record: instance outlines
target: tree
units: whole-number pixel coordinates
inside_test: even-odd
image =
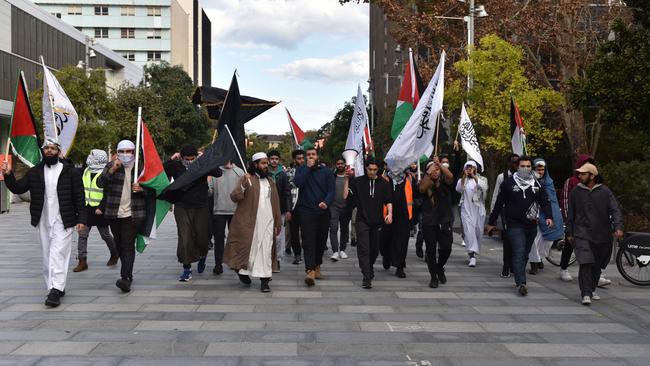
[[[548,0],[542,1],[520,0],[493,0],[487,4],[490,17],[477,19],[477,38],[494,32],[507,40],[521,46],[525,53],[526,69],[543,87],[555,89],[561,93],[565,102],[557,117],[565,132],[574,154],[590,152],[596,144],[590,127],[599,127],[586,121],[584,110],[572,106],[569,84],[573,80],[582,78],[586,69],[593,61],[599,47],[608,36],[608,26],[614,18],[621,17],[624,22],[629,22],[629,11],[622,1],[596,0]],[[459,58],[465,45],[462,25],[455,20],[442,19],[437,16],[462,17],[467,14],[467,8],[456,0],[427,1],[423,0],[375,0],[371,2],[381,7],[387,16],[395,25],[392,35],[399,44],[427,52],[417,52],[430,55],[440,48],[447,48],[450,59]],[[419,64],[424,77],[429,77],[437,60],[427,59]],[[356,2],[368,2],[363,0],[340,0],[341,3]]]
[[[579,108],[591,111],[598,126],[593,133],[599,135],[594,139],[598,142],[602,127],[605,139],[604,144],[608,158],[619,160],[639,159],[643,157],[650,131],[650,127],[647,122],[650,118],[650,58],[650,3],[646,1],[633,0],[626,3],[635,9],[635,25],[627,25],[618,19],[612,26],[613,38],[602,46],[595,61],[586,71],[586,77],[574,80],[572,84],[572,102]],[[595,145],[592,152],[596,155],[598,145]]]
[[[471,74],[474,79],[474,86],[468,95],[463,81],[457,79],[447,88],[445,101],[446,107],[452,111],[459,111],[464,100],[468,101],[468,112],[479,137],[481,148],[494,157],[502,156],[511,151],[510,114],[510,95],[514,97],[519,107],[527,135],[529,155],[553,152],[563,133],[557,129],[550,128],[543,123],[544,112],[553,112],[562,106],[562,96],[549,88],[537,87],[525,74],[524,65],[524,51],[519,47],[513,45],[495,35],[488,35],[480,40],[480,46],[472,52],[469,61],[458,61],[453,66],[463,75]]]

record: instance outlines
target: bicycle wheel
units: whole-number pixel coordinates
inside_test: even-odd
[[[554,241],[554,242],[549,250],[549,253],[546,259],[548,262],[556,266],[560,266],[562,253],[566,245],[570,245],[563,239]],[[569,262],[569,266],[576,262],[575,253],[572,252]]]
[[[622,276],[628,281],[633,284],[641,286],[650,286],[650,268],[649,264],[650,258],[647,258],[648,256],[637,257],[629,251],[619,248],[616,257],[616,261],[617,267]]]

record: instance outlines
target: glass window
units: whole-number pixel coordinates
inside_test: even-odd
[[[98,5],[94,7],[94,11],[95,15],[105,16],[109,15],[108,6],[106,5]]]
[[[69,5],[68,8],[68,15],[82,15],[82,9],[80,5]]]
[[[147,52],[147,61],[152,62],[157,62],[161,61],[161,52],[159,51],[151,51]]]
[[[147,15],[150,16],[161,16],[161,7],[157,6],[149,6],[151,7],[147,7]]]
[[[121,38],[131,38],[131,39],[135,38],[135,28],[121,28]]]
[[[147,32],[147,38],[150,39],[161,39],[161,30],[159,29],[154,29]]]
[[[121,55],[129,61],[135,61],[135,54],[133,53],[125,53]]]
[[[51,13],[52,15],[60,19],[61,17],[61,13]]]
[[[122,6],[121,9],[121,16],[135,16],[135,6]]]
[[[95,38],[108,38],[108,28],[95,28]]]

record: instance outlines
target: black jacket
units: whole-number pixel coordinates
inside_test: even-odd
[[[282,170],[276,173],[271,173],[270,171],[270,176],[274,179],[278,192],[280,200],[280,212],[283,214],[287,212],[291,206],[291,188],[287,174]]]
[[[84,191],[81,174],[70,164],[63,163],[63,167],[58,180],[57,189],[60,213],[62,218],[64,227],[69,228],[74,226],[80,223],[87,224],[87,211],[85,208],[85,202]],[[42,162],[28,170],[24,177],[18,180],[11,174],[5,176],[5,182],[9,190],[16,194],[21,194],[29,191],[31,198],[30,206],[31,222],[32,226],[37,226],[40,220],[44,205],[45,193],[44,170],[44,163]]]
[[[619,204],[611,190],[606,185],[598,184],[591,189],[581,183],[576,188],[571,191],[569,198],[568,213],[566,223],[566,231],[567,235],[586,240],[595,243],[611,243],[612,232],[617,229],[623,230],[623,222],[622,215]]]
[[[537,224],[537,214],[540,208],[546,217],[553,217],[549,201],[545,191],[536,180],[533,186],[529,187],[523,192],[520,187],[516,184],[514,177],[511,176],[504,180],[500,187],[496,202],[488,221],[489,224],[494,226],[500,214],[502,214],[505,221],[506,227],[510,225],[519,225],[528,226]]]
[[[179,190],[177,200],[174,201],[174,204],[179,207],[190,209],[194,209],[203,208],[208,206],[208,190],[207,175],[195,181],[184,190]],[[170,160],[164,163],[164,170],[170,181],[175,180],[187,172],[187,169],[180,160]]]

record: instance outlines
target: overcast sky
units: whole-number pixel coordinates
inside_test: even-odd
[[[347,100],[356,95],[357,84],[361,84],[363,90],[367,90],[368,68],[368,5],[354,5],[340,6],[337,0],[203,0],[203,5],[212,23],[212,86],[228,88],[234,69],[238,69],[238,78],[241,94],[283,102],[245,125],[247,130],[267,134],[278,134],[290,131],[284,108],[286,107],[303,130],[316,129],[330,121]]]

